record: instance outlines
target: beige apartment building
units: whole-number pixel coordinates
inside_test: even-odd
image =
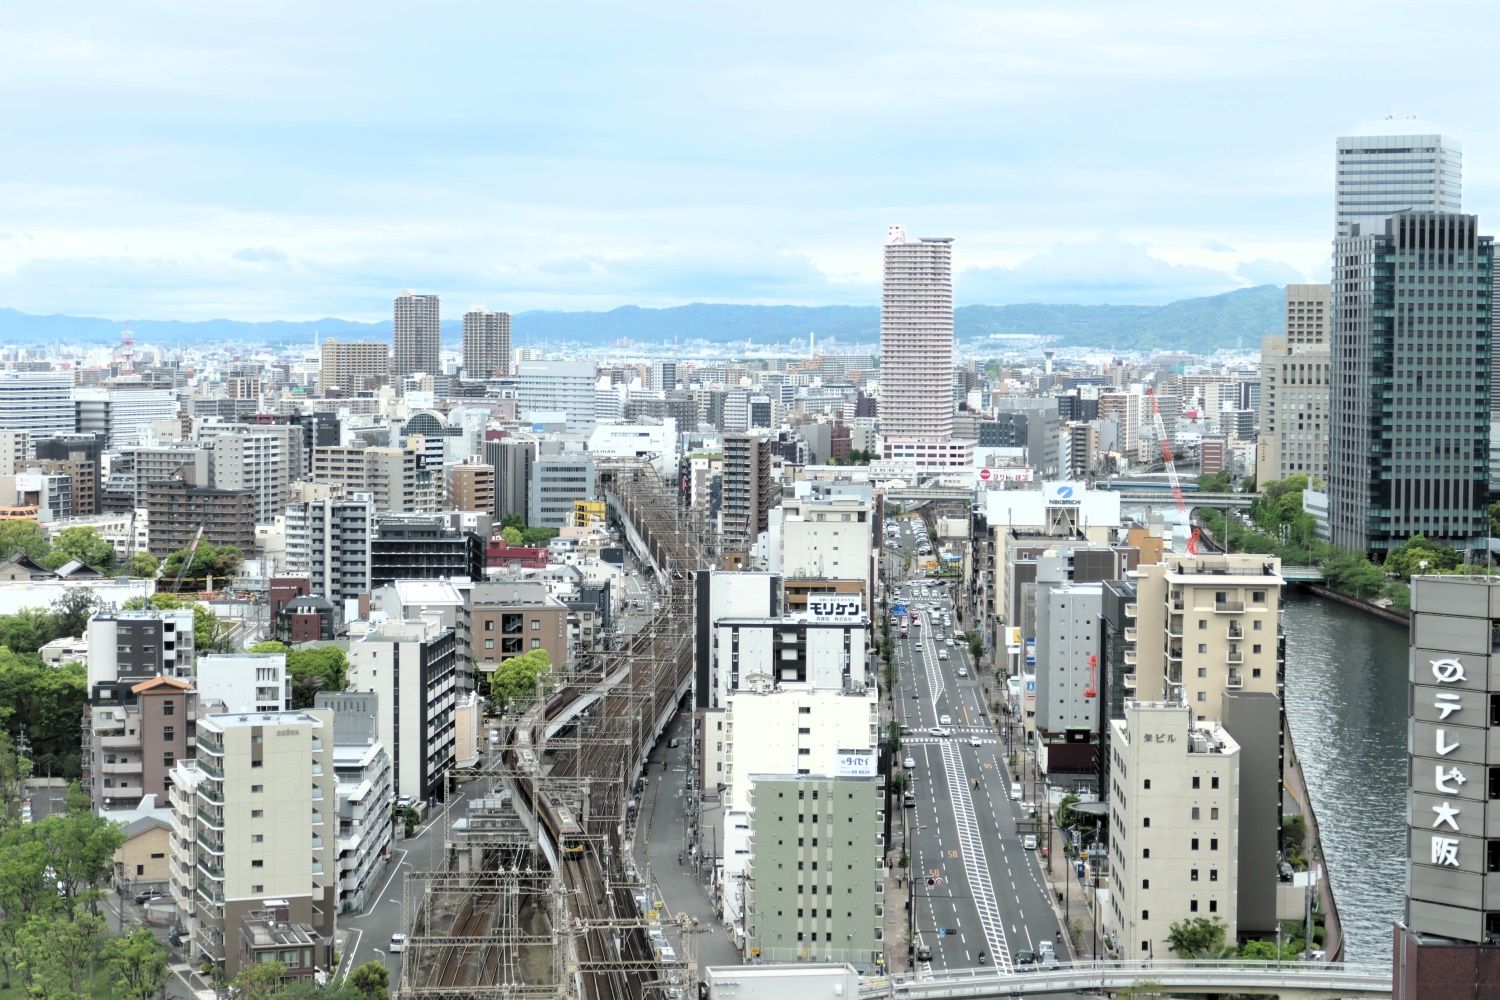
[[[568,607],[549,593],[547,586],[539,581],[500,581],[475,583],[469,592],[466,633],[470,640],[472,661],[476,670],[488,675],[507,659],[537,649],[546,650],[554,669],[565,669],[568,663]]]
[[[181,763],[174,769],[172,889],[195,965],[206,960],[220,967],[226,979],[233,979],[243,965],[272,957],[286,964],[289,977],[308,977],[318,968],[331,972],[338,876],[336,847],[338,831],[332,711],[321,710],[207,715],[198,719],[196,760]]]
[[[1328,411],[1330,403],[1330,284],[1294,284],[1286,287],[1286,327],[1284,335],[1263,338],[1261,352],[1260,428],[1257,443],[1256,474],[1258,482],[1265,483],[1301,473],[1326,484],[1327,479],[1329,434]]]
[[[1278,557],[1252,554],[1169,554],[1162,563],[1140,567],[1136,574],[1138,612],[1134,690],[1141,698],[1174,701],[1181,697],[1198,722],[1223,720],[1225,693],[1258,692],[1278,695],[1283,663],[1279,629],[1283,581]]]
[[[1103,913],[1103,931],[1118,957],[1130,961],[1173,958],[1168,941],[1172,923],[1200,917],[1225,923],[1227,942],[1235,942],[1238,931],[1240,768],[1239,746],[1222,726],[1197,723],[1185,707],[1174,703],[1126,701],[1124,718],[1110,722],[1111,786],[1109,793],[1113,889]]]
[[[323,342],[321,349],[320,388],[326,395],[332,388],[348,396],[389,382],[389,346],[382,342],[350,342],[340,343],[331,339]]]

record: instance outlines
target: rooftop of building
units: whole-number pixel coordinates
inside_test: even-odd
[[[323,719],[307,711],[295,710],[288,711],[243,713],[214,713],[201,716],[197,723],[201,732],[205,727],[212,731],[222,732],[232,729],[269,726],[310,726],[314,728],[322,728],[325,724]]]
[[[1125,718],[1113,720],[1112,725],[1121,739],[1128,744],[1131,738],[1130,719],[1145,716],[1160,719],[1169,719],[1174,715],[1179,717],[1180,726],[1170,728],[1170,723],[1164,723],[1159,727],[1155,726],[1144,735],[1149,743],[1154,736],[1158,742],[1164,739],[1169,743],[1175,743],[1180,735],[1185,753],[1233,754],[1239,750],[1239,744],[1218,721],[1197,722],[1188,706],[1177,702],[1130,700],[1124,701]]]
[[[280,921],[268,914],[246,918],[241,925],[241,935],[254,949],[314,945],[322,939],[309,924]]]
[[[1277,557],[1258,554],[1202,554],[1191,556],[1172,555],[1165,558],[1163,563],[1167,580],[1172,583],[1207,583],[1256,585],[1281,584],[1280,561]]]
[[[546,583],[537,579],[518,579],[512,578],[476,583],[471,589],[471,607],[481,605],[555,607],[561,606],[561,602],[552,595]]]

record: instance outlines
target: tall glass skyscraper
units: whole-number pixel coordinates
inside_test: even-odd
[[[1480,236],[1477,216],[1443,212],[1406,212],[1389,217],[1378,230],[1365,228],[1336,240],[1332,292],[1330,439],[1328,482],[1330,528],[1334,544],[1360,551],[1389,551],[1416,533],[1464,548],[1487,535],[1489,381],[1492,349],[1491,296],[1494,255],[1491,237]]]
[[[1382,232],[1385,218],[1405,210],[1457,212],[1461,210],[1461,145],[1457,140],[1437,134],[1417,135],[1367,135],[1339,137],[1337,141],[1336,236],[1351,236],[1357,224],[1365,232]]]

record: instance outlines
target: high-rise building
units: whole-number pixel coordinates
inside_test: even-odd
[[[472,580],[482,579],[484,571],[484,542],[472,531],[454,527],[446,514],[412,514],[408,515],[387,515],[380,518],[371,542],[371,586],[378,587],[399,580],[430,579],[466,577]]]
[[[334,767],[337,778],[338,824],[339,912],[362,910],[379,888],[393,837],[393,818],[389,803],[394,799],[391,757],[379,740],[379,699],[373,692],[324,691],[316,693],[313,707],[333,712]]]
[[[213,437],[213,457],[214,485],[220,489],[249,491],[255,498],[255,518],[257,524],[270,524],[284,511],[292,482],[300,477],[302,463],[302,428],[290,425],[246,425],[242,429],[218,434]]]
[[[1123,718],[1113,720],[1108,744],[1113,763],[1110,796],[1110,845],[1113,890],[1101,922],[1120,956],[1133,962],[1172,957],[1168,937],[1173,923],[1200,918],[1225,924],[1227,941],[1237,940],[1239,889],[1249,877],[1238,865],[1240,746],[1220,724],[1196,722],[1190,708],[1174,702],[1129,701],[1125,702]]]
[[[496,498],[496,471],[494,467],[479,462],[446,467],[447,509],[459,511],[479,511],[493,516]]]
[[[378,737],[392,758],[395,794],[425,799],[442,791],[445,774],[454,761],[458,672],[456,629],[442,625],[434,615],[421,620],[386,620],[370,627],[362,636],[352,637],[350,649],[349,691],[374,691],[378,696]]]
[[[484,461],[495,469],[495,496],[494,519],[496,524],[506,517],[516,515],[523,519],[527,517],[531,482],[539,445],[535,439],[511,437],[484,441]]]
[[[26,371],[0,370],[0,429],[29,431],[33,438],[75,432],[76,416],[70,396],[74,386],[74,373],[63,371]]]
[[[319,388],[325,394],[330,390],[338,390],[341,394],[350,395],[385,384],[390,378],[390,348],[382,342],[338,342],[330,338],[321,344],[321,364],[319,374]]]
[[[1329,323],[1331,286],[1326,284],[1291,284],[1286,287],[1286,326],[1284,335],[1262,338],[1261,355],[1260,425],[1257,441],[1256,478],[1262,484],[1297,474],[1307,474],[1309,481],[1326,482],[1328,456],[1330,369]]]
[[[475,584],[469,591],[465,611],[468,635],[472,644],[471,657],[475,670],[488,675],[508,659],[538,649],[546,652],[553,667],[561,671],[568,663],[568,628],[569,608],[549,592],[547,585],[541,581],[501,580]]]
[[[289,712],[203,715],[197,721],[196,759],[178,763],[172,771],[173,838],[172,891],[194,964],[212,963],[231,981],[243,966],[271,960],[282,962],[287,978],[304,978],[332,969],[337,891],[336,839],[338,831],[332,712],[315,710]]]
[[[735,555],[738,565],[725,564],[725,568],[743,568],[747,554],[755,545],[757,536],[768,529],[770,509],[778,497],[771,475],[771,444],[762,433],[731,433],[723,436],[724,456],[721,512],[722,520],[721,540],[724,553]]]
[[[510,374],[510,314],[505,312],[491,312],[476,308],[463,316],[463,371],[465,378],[473,380],[504,376]]]
[[[193,486],[179,478],[152,483],[146,491],[145,504],[148,516],[148,548],[152,555],[163,558],[190,545],[201,530],[203,542],[217,546],[233,546],[248,554],[255,549],[255,495],[249,491],[225,490]]]
[[[1457,212],[1461,210],[1461,145],[1457,140],[1437,134],[1407,135],[1342,136],[1337,140],[1336,237],[1352,236],[1357,228],[1366,233],[1379,232],[1386,218],[1401,211],[1428,211]]]
[[[100,471],[104,440],[96,435],[69,434],[36,439],[32,442],[36,456],[44,471],[68,475],[72,481],[73,506],[76,516],[90,516],[99,513],[101,492]],[[0,470],[0,475],[14,474]]]
[[[1500,619],[1500,584],[1492,577],[1418,577],[1411,580],[1409,765],[1406,815],[1409,849],[1404,919],[1397,925],[1394,946],[1394,1000],[1414,1000],[1459,994],[1458,984],[1493,984],[1500,975],[1500,872],[1497,856],[1494,749],[1500,731],[1495,712],[1500,690],[1489,664],[1494,632]]]
[[[516,370],[518,402],[517,407],[521,421],[564,420],[570,430],[585,433],[592,432],[596,423],[596,400],[595,388],[597,369],[593,362],[527,360],[520,363]]]
[[[561,529],[573,524],[574,504],[579,501],[593,500],[598,491],[598,479],[591,452],[583,450],[540,455],[533,464],[528,507],[527,525],[531,527],[549,527]]]
[[[393,352],[391,364],[391,380],[399,393],[403,391],[404,380],[411,375],[419,373],[435,376],[442,374],[440,359],[440,297],[433,294],[416,294],[406,289],[394,302],[393,331]]]
[[[929,467],[969,464],[973,444],[953,441],[953,365],[952,240],[948,238],[908,239],[902,226],[889,226],[885,244],[881,318],[880,416],[884,458]]]
[[[1465,548],[1488,534],[1487,518],[1489,385],[1492,350],[1492,240],[1480,235],[1477,216],[1436,212],[1403,212],[1387,219],[1378,231],[1359,231],[1336,241],[1332,303],[1330,433],[1328,480],[1329,525],[1333,544],[1359,551],[1387,551],[1416,534]]]
[[[107,449],[113,451],[137,445],[151,443],[153,423],[159,420],[176,419],[180,408],[175,390],[138,387],[120,388],[76,388],[72,394],[77,433],[101,435],[105,439]]]

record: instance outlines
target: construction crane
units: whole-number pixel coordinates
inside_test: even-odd
[[[191,544],[188,548],[170,592],[174,594],[178,593],[185,577],[192,563],[196,550],[200,543],[203,535],[204,526],[200,525]]]
[[[1197,554],[1200,529],[1191,524],[1187,507],[1175,466],[1173,452],[1161,415],[1154,387],[1147,387],[1147,395],[1150,403],[1154,425],[1159,444],[1164,465],[1172,491],[1175,505],[1184,525],[1191,531],[1186,548],[1187,554]]]

